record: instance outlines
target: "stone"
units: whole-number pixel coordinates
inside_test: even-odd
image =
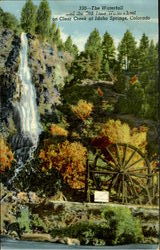
[[[23,233],[22,237],[21,235],[21,240],[36,241],[40,241],[45,242],[43,241],[53,242],[53,240],[50,234],[44,233]]]
[[[22,203],[26,203],[29,202],[28,194],[25,192],[20,192],[17,194],[18,202]]]

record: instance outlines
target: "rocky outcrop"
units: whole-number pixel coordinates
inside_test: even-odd
[[[20,54],[21,44],[20,35],[15,35],[11,30],[2,30],[0,33],[0,62],[1,94],[1,125],[0,130],[4,137],[7,138],[15,154],[16,161],[17,159],[24,163],[30,158],[31,153],[30,148],[33,146],[31,138],[26,134],[21,133],[19,112],[18,112],[16,103],[19,103],[21,99],[23,88],[19,75],[19,70]],[[58,90],[64,86],[64,79],[67,75],[67,72],[65,68],[65,63],[73,59],[70,56],[57,50],[57,48],[52,46],[48,43],[42,43],[35,37],[28,34],[29,48],[29,54],[28,61],[32,77],[32,82],[35,86],[37,99],[36,100],[41,119],[40,124],[43,121],[48,123],[55,119],[54,113],[56,104],[60,103],[60,98]]]
[[[54,112],[56,104],[60,103],[60,96],[58,90],[64,86],[64,80],[67,75],[67,71],[65,67],[65,62],[72,60],[72,58],[64,52],[58,51],[56,47],[52,46],[46,42],[41,42],[34,37],[29,36],[29,63],[33,82],[36,88],[37,96],[37,102],[39,110],[41,117],[41,121],[50,120],[54,120]]]
[[[20,45],[20,38],[12,32],[8,30],[2,30],[2,32],[0,32],[0,65],[1,93],[1,131],[7,136],[16,132],[17,132],[18,128],[18,118],[16,113],[14,109],[14,101],[17,97],[17,90],[20,83],[18,76],[19,55]]]

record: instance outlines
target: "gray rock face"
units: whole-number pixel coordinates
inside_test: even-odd
[[[21,154],[23,159],[27,159],[29,157],[29,153],[28,149],[33,146],[29,137],[26,135],[21,134],[20,125],[20,117],[15,107],[15,103],[20,101],[22,92],[22,84],[19,75],[20,50],[21,46],[21,42],[20,37],[16,35],[10,30],[2,30],[0,33],[0,63],[1,93],[0,98],[1,96],[1,124],[0,130],[4,137],[9,139],[13,150],[17,159]],[[61,88],[64,84],[64,79],[67,74],[65,67],[66,60],[68,60],[63,53],[58,52],[56,47],[54,47],[47,43],[43,43],[31,35],[28,35],[29,47],[29,55],[28,59],[32,78],[32,82],[35,86],[37,99],[36,100],[41,121],[49,121],[49,117],[53,120],[54,116],[55,105],[60,102],[60,98],[58,88]]]
[[[0,55],[0,67],[1,89],[1,127],[1,131],[6,133],[8,135],[11,131],[16,130],[15,127],[15,117],[13,104],[16,93],[17,85],[19,82],[17,73],[18,71],[19,54],[20,46],[20,41],[19,37],[13,34],[13,32],[6,30],[2,30],[0,33],[0,46],[1,50]],[[17,124],[17,120],[16,118],[16,122]]]
[[[31,37],[33,38],[29,38],[30,51],[29,56],[29,63],[32,75],[33,85],[34,83],[37,90],[37,102],[42,121],[49,117],[52,117],[54,112],[55,106],[57,104],[60,102],[60,97],[58,91],[58,89],[62,88],[64,84],[64,79],[67,75],[67,72],[65,68],[66,58],[65,56],[62,56],[55,46],[54,47],[47,43],[41,43],[38,39]]]

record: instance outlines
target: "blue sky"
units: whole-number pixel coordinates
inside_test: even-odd
[[[65,16],[67,13],[78,10],[80,5],[89,7],[94,6],[101,7],[102,5],[111,6],[123,6],[123,11],[136,11],[136,16],[149,16],[151,20],[147,21],[105,21],[67,21],[58,21],[57,24],[61,29],[62,35],[64,41],[68,35],[71,35],[74,42],[82,49],[86,41],[89,34],[94,28],[98,29],[102,36],[107,30],[111,34],[115,41],[117,46],[126,30],[129,29],[133,34],[137,41],[144,32],[147,35],[157,43],[158,37],[158,0],[48,0],[49,4],[52,11],[52,17]],[[4,10],[13,13],[18,19],[20,16],[21,10],[26,0],[1,0],[0,5]],[[39,4],[40,0],[34,0],[34,2],[37,6]]]

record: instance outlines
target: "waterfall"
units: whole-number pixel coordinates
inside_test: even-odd
[[[39,120],[39,116],[36,103],[36,93],[35,89],[33,85],[29,66],[28,65],[28,40],[26,34],[22,32],[21,38],[20,61],[18,74],[21,81],[19,93],[19,101],[14,102],[14,107],[18,114],[20,122],[20,133],[12,137],[13,143],[12,141],[13,148],[15,145],[15,153],[17,160],[17,167],[15,171],[14,176],[9,180],[10,185],[24,167],[26,162],[31,160],[33,153],[37,147],[39,136],[41,132],[41,128]]]
[[[21,133],[30,137],[32,142],[36,146],[38,141],[39,135],[41,131],[40,127],[38,111],[37,112],[36,97],[36,92],[34,87],[32,83],[31,75],[29,66],[28,65],[28,41],[27,37],[25,33],[21,33],[21,44],[20,57],[19,74],[19,78],[20,76],[22,86],[21,93],[20,101],[16,103],[16,107],[18,111],[20,118],[20,123]]]

